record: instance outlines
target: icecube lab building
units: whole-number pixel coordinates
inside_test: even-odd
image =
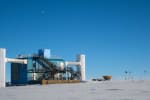
[[[77,59],[75,62],[69,61],[65,61],[64,59],[58,58],[52,58],[50,54],[50,50],[48,49],[40,49],[37,54],[32,55],[28,56],[24,56],[20,55],[16,58],[7,58],[6,55],[6,49],[4,48],[0,48],[0,87],[6,87],[5,76],[6,63],[8,62],[11,63],[11,83],[14,84],[34,84],[38,83],[42,80],[77,80],[84,81],[86,80],[85,75],[85,55],[81,54],[82,55],[77,55]],[[76,67],[76,69],[73,68]]]

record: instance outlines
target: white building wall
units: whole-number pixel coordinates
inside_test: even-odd
[[[5,87],[5,67],[6,69],[5,65],[5,61],[6,53],[6,49],[0,48],[0,87]]]
[[[85,81],[86,79],[85,65],[85,55],[81,54],[82,55],[78,55],[77,58],[77,62],[80,62],[80,67],[81,77],[81,81]]]

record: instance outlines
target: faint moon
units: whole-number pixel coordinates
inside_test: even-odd
[[[41,10],[41,14],[45,14],[45,10]]]

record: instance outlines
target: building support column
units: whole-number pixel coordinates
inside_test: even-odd
[[[6,62],[5,63],[6,54],[6,49],[0,48],[0,87],[6,87],[5,78]]]

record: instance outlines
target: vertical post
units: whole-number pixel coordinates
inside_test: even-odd
[[[85,67],[85,55],[82,54],[77,56],[77,61],[80,62],[80,67],[81,77],[81,81],[85,81],[86,80]]]
[[[7,49],[0,48],[0,87],[5,87],[6,86],[5,83],[5,68],[6,68],[5,64],[6,50]]]

